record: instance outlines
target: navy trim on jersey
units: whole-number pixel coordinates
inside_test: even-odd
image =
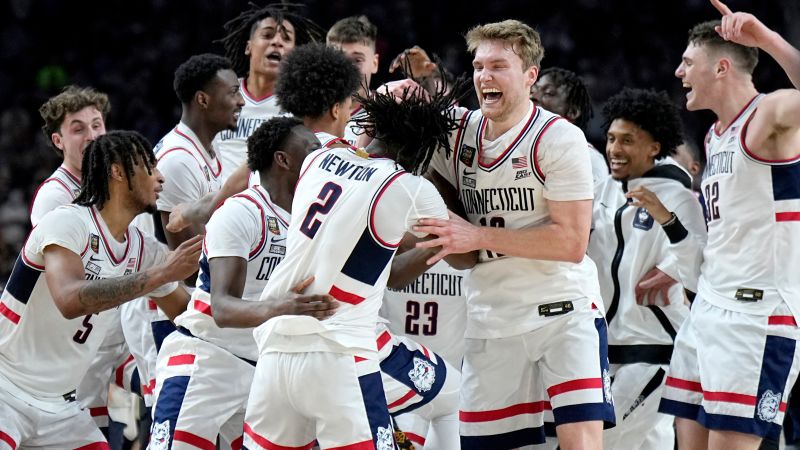
[[[12,271],[5,288],[16,300],[24,304],[27,304],[38,280],[43,271],[31,267],[24,262],[21,256],[18,256],[13,267]]]
[[[165,421],[169,421],[169,435],[168,448],[172,448],[173,439],[176,425],[186,393],[190,379],[190,376],[175,376],[166,379],[162,386],[156,403],[154,407],[153,418],[153,427]]]
[[[506,448],[516,448],[530,445],[543,444],[546,442],[544,426],[526,428],[509,432],[492,435],[476,436],[466,436],[462,435],[460,438],[462,450],[478,450]]]
[[[772,177],[772,183],[774,200],[791,200],[800,199],[800,162],[787,165],[775,165],[771,166]]]
[[[350,254],[341,271],[341,273],[360,282],[373,286],[394,255],[396,248],[386,248],[374,240],[367,226],[363,231],[361,236]]]
[[[156,320],[151,322],[151,328],[154,340],[156,346],[157,352],[160,352],[161,347],[163,343],[167,336],[177,329],[173,322],[168,319],[164,320]]]
[[[394,244],[386,242],[379,236],[374,226],[375,209],[382,196],[388,187],[399,177],[407,173],[403,170],[399,170],[390,175],[383,183],[381,187],[375,193],[371,201],[369,211],[369,224],[368,229],[374,240],[378,243],[385,247],[393,249],[397,248],[399,246],[399,242]]]
[[[210,294],[211,279],[210,278],[210,267],[207,256],[205,250],[201,255],[199,262],[199,269],[200,267],[198,278],[201,283],[198,288],[205,292]]]
[[[234,198],[240,198],[245,199],[253,203],[258,209],[260,213],[261,229],[260,240],[254,249],[249,252],[248,261],[252,261],[254,259],[262,252],[265,247],[267,239],[266,240],[267,233],[265,232],[266,226],[266,219],[264,210],[260,203],[253,198],[247,195],[243,192],[234,196]],[[204,253],[204,258],[206,257]],[[210,287],[210,280],[209,285]]]
[[[381,372],[391,377],[406,386],[416,394],[422,398],[422,400],[390,414],[395,417],[398,415],[415,410],[427,404],[435,398],[441,390],[448,375],[445,362],[439,357],[437,357],[439,364],[436,364],[433,359],[428,357],[419,349],[412,351],[404,345],[401,344],[394,347],[391,352],[384,360],[380,362]],[[415,367],[414,358],[418,358],[429,363],[434,369],[434,375],[435,377],[433,385],[428,391],[424,392],[419,391],[410,377]]]
[[[391,421],[386,404],[380,372],[375,372],[358,377],[362,398],[371,432],[373,444],[375,448],[379,448],[377,439],[379,428],[387,428],[391,429]]]

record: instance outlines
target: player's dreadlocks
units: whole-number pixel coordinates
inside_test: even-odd
[[[246,76],[249,68],[249,59],[245,53],[247,42],[252,36],[259,22],[264,19],[271,17],[280,25],[285,20],[292,24],[295,30],[295,45],[299,46],[307,43],[320,41],[324,35],[324,31],[312,21],[298,14],[302,5],[290,3],[272,3],[263,7],[251,2],[248,9],[226,23],[223,30],[228,34],[218,41],[223,45],[226,55],[232,62],[235,72],[240,76]]]
[[[145,137],[135,131],[126,131],[116,130],[100,136],[90,143],[85,150],[82,162],[82,174],[81,189],[73,203],[84,206],[96,205],[98,209],[102,209],[106,201],[110,199],[109,180],[112,175],[112,164],[119,164],[125,169],[129,190],[133,189],[131,179],[134,175],[134,167],[144,163],[148,173],[156,166],[157,161],[152,150],[152,146]]]
[[[683,142],[682,125],[678,110],[664,91],[660,91],[626,88],[609,99],[602,108],[605,119],[603,130],[607,133],[612,122],[616,119],[623,119],[631,122],[650,134],[655,142],[660,143],[660,151],[655,159],[660,159],[675,152],[676,147]]]
[[[399,103],[394,95],[374,92],[365,96],[357,95],[356,99],[361,103],[365,113],[363,118],[356,119],[357,125],[363,128],[368,136],[380,140],[386,144],[396,162],[418,176],[426,171],[434,152],[441,147],[449,155],[451,150],[449,142],[449,133],[459,128],[459,121],[455,116],[452,105],[465,95],[465,88],[468,82],[464,76],[454,82],[453,89],[446,93],[444,85],[429,97],[421,90],[409,91],[405,90]]]
[[[275,86],[275,94],[282,109],[298,117],[318,118],[329,111],[334,104],[343,102],[357,91],[362,77],[355,65],[339,50],[320,43],[312,43],[297,48],[287,56],[282,63],[281,74]]]
[[[553,84],[557,86],[563,86],[566,94],[566,101],[569,109],[574,109],[579,113],[578,117],[574,120],[574,124],[585,131],[587,124],[593,116],[593,110],[590,97],[586,86],[576,73],[559,67],[551,67],[543,70],[540,74],[539,78],[549,75]]]
[[[259,171],[263,172],[270,169],[273,161],[275,152],[282,149],[293,128],[303,124],[302,120],[291,116],[280,116],[274,117],[260,125],[247,140],[247,164],[249,169],[254,172]]]

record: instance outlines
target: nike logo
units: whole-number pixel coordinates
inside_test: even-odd
[[[476,171],[469,172],[466,168],[464,169],[463,170],[463,175],[466,176],[474,176],[476,173]]]
[[[90,255],[90,259],[89,257],[90,262],[102,262],[103,260],[99,258],[96,258],[92,255]]]
[[[282,242],[286,240],[286,237],[278,239],[278,238],[273,237],[271,240],[271,244],[272,243]]]

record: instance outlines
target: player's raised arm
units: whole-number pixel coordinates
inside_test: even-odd
[[[795,88],[800,89],[800,50],[794,47],[779,34],[769,28],[753,15],[745,12],[734,12],[724,3],[719,0],[711,0],[712,5],[722,14],[721,25],[715,29],[723,39],[747,46],[760,48],[772,56],[780,65],[789,77]]]
[[[148,293],[165,284],[183,279],[195,271],[201,248],[202,236],[197,236],[180,245],[176,250],[170,253],[164,263],[152,267],[144,271],[117,278],[90,280],[86,279],[83,264],[80,257],[72,251],[58,245],[49,245],[44,249],[45,271],[46,279],[56,305],[65,318],[70,319],[106,310]]]

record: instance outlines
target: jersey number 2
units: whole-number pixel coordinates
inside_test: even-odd
[[[300,227],[300,231],[313,240],[322,222],[316,218],[316,214],[323,215],[328,214],[338,199],[342,192],[342,188],[338,185],[332,182],[328,182],[322,188],[318,196],[319,201],[310,205]]]

